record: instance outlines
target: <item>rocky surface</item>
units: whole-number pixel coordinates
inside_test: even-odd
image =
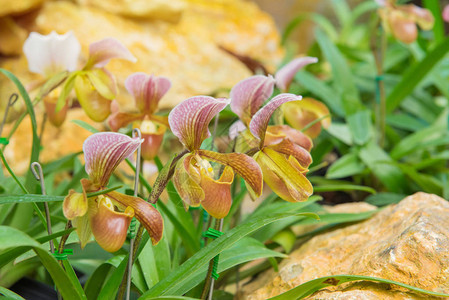
[[[316,236],[298,249],[291,253],[290,257],[281,263],[278,274],[270,270],[245,287],[245,295],[241,299],[265,299],[279,294],[312,279],[330,275],[347,274],[371,276],[397,281],[436,292],[449,293],[449,202],[437,196],[423,193],[418,193],[406,198],[396,205],[385,208],[368,220]],[[308,297],[307,299],[433,299],[433,297],[412,293],[405,289],[392,285],[369,282],[355,282],[327,288]]]

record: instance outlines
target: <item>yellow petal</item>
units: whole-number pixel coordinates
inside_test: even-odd
[[[295,168],[284,155],[265,147],[263,150],[256,153],[255,158],[259,164],[263,172],[264,181],[268,184],[273,191],[283,199],[290,202],[306,201],[313,192],[313,188],[311,184],[304,175]]]
[[[111,200],[103,196],[99,196],[97,199],[98,208],[95,214],[90,214],[91,228],[97,242],[102,248],[109,252],[114,252],[120,249],[125,241],[129,225],[134,215],[134,210],[130,207],[127,208],[124,213],[114,211],[114,206]]]
[[[115,79],[111,73],[105,69],[93,69],[86,72],[86,74],[92,84],[97,92],[103,97],[107,99],[112,100],[116,98],[117,92],[117,88],[116,84]]]
[[[215,180],[209,176],[205,170],[201,169],[201,188],[203,189],[205,196],[201,203],[204,209],[212,216],[218,219],[224,218],[229,212],[232,202],[230,191],[230,188],[234,177],[234,173],[231,167],[226,166],[221,176],[218,180]]]
[[[73,226],[76,227],[76,231],[79,239],[80,240],[81,248],[84,248],[86,244],[90,241],[92,235],[91,226],[90,228],[89,218],[88,214],[83,215],[83,216],[75,218],[72,222]]]
[[[278,144],[272,145],[265,147],[273,150],[277,152],[277,153],[281,153],[287,155],[287,157],[292,156],[297,160],[301,167],[301,172],[307,171],[308,166],[312,163],[312,158],[310,154],[307,150],[296,144],[291,141],[288,138],[283,140]]]
[[[68,220],[72,220],[77,217],[80,217],[86,214],[88,205],[86,197],[84,193],[77,193],[73,190],[70,190],[68,195],[65,198],[63,202],[63,211],[64,215]]]
[[[177,191],[184,202],[186,209],[190,206],[198,207],[205,196],[203,189],[199,186],[200,178],[200,174],[191,163],[193,157],[191,154],[187,154],[178,161],[173,178],[173,182]]]
[[[302,101],[290,102],[283,104],[282,107],[284,113],[284,117],[288,124],[290,124],[294,129],[301,130],[305,127],[312,122],[329,114],[329,110],[325,104],[312,98],[303,98]],[[318,136],[321,130],[321,125],[325,128],[329,128],[331,121],[331,117],[329,116],[319,122],[315,124],[305,131],[305,134],[312,138],[314,138]]]
[[[84,110],[88,117],[97,122],[102,122],[108,117],[111,112],[110,105],[111,107],[111,100],[103,97],[94,87],[86,75],[78,75],[75,80],[75,90],[77,98],[80,104]]]
[[[149,203],[140,198],[126,195],[118,192],[113,191],[107,194],[107,195],[113,202],[116,205],[121,209],[126,211],[132,208],[138,221],[143,225],[149,234],[153,244],[157,244],[161,240],[163,232],[163,219],[161,215],[156,208],[155,208]]]

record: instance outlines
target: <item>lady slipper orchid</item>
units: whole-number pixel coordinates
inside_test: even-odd
[[[285,103],[296,103],[303,97],[290,94],[281,94],[275,97],[270,101],[263,108],[259,109],[263,102],[268,99],[271,95],[275,80],[269,76],[253,76],[238,83],[231,91],[231,108],[248,128],[238,136],[236,147],[237,151],[252,153],[253,157],[262,169],[264,181],[269,185],[271,189],[283,199],[290,202],[305,201],[313,192],[312,186],[304,175],[308,171],[308,167],[312,161],[309,151],[313,145],[311,139],[301,132],[284,125],[268,125],[271,116],[278,107]],[[233,127],[242,128],[241,124]]]
[[[96,240],[101,247],[110,252],[114,252],[121,248],[126,238],[128,228],[132,218],[136,217],[149,233],[153,244],[157,244],[162,237],[163,227],[163,220],[160,214],[152,205],[137,197],[130,196],[113,191],[98,196],[88,197],[87,193],[100,191],[106,188],[110,177],[117,166],[137,149],[142,142],[140,138],[131,138],[123,134],[107,132],[93,134],[84,142],[83,149],[85,156],[85,169],[90,178],[81,180],[83,192],[79,194],[72,189],[63,201],[63,212],[66,218],[72,221],[77,228],[77,232],[81,243],[81,247],[85,246],[93,234]]]
[[[72,31],[60,35],[53,31],[48,35],[42,35],[36,32],[31,32],[23,46],[23,51],[27,59],[29,70],[34,73],[38,73],[47,78],[64,71],[72,71],[76,70],[79,56],[81,48],[80,44],[74,35]]]
[[[120,128],[134,121],[140,121],[140,128],[144,141],[142,145],[142,157],[147,160],[152,160],[157,154],[163,139],[164,134],[168,126],[167,118],[155,115],[154,114],[157,110],[159,101],[167,93],[171,86],[170,80],[165,77],[159,77],[142,73],[134,73],[127,78],[125,82],[125,86],[128,91],[134,98],[136,106],[140,112],[136,113],[127,113],[117,111],[113,112],[108,122],[112,130],[116,131]]]
[[[417,25],[424,30],[428,30],[432,29],[434,22],[434,17],[430,11],[412,4],[400,5],[396,4],[396,0],[375,0],[381,7],[379,13],[382,20],[383,26],[386,32],[390,32],[396,39],[408,44],[414,42],[417,38],[418,34]]]
[[[227,106],[230,101],[223,99],[217,99],[206,96],[197,96],[185,100],[179,104],[170,112],[168,120],[172,131],[179,139],[189,152],[184,155],[177,161],[173,178],[174,184],[185,205],[186,209],[190,206],[196,207],[200,205],[212,216],[216,218],[224,218],[228,213],[232,203],[230,189],[234,176],[234,172],[240,175],[245,181],[252,195],[260,196],[262,191],[262,172],[257,163],[249,156],[239,153],[232,153],[222,154],[207,150],[200,149],[202,142],[210,136],[208,126],[213,117]],[[223,172],[215,179],[217,174],[211,166],[210,161],[224,165]]]
[[[67,103],[59,112],[55,111],[57,100],[62,90],[54,88],[67,78],[67,74],[62,74],[63,72],[76,70],[81,47],[79,42],[71,31],[61,35],[57,34],[54,30],[48,35],[42,35],[36,32],[31,32],[23,46],[23,50],[28,62],[29,70],[34,73],[39,73],[47,80],[56,82],[55,86],[52,84],[50,90],[53,89],[49,94],[43,97],[44,106],[49,120],[54,126],[59,127],[65,119],[68,107]]]

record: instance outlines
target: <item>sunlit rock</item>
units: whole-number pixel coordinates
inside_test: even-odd
[[[264,274],[256,281],[246,287],[247,299],[265,299],[277,295],[303,283],[316,278],[330,275],[347,274],[371,276],[392,280],[433,291],[449,293],[449,218],[449,202],[437,196],[423,193],[418,193],[402,200],[399,204],[390,206],[379,212],[368,220],[349,226],[316,236],[295,251],[280,265],[278,274],[271,270]],[[370,282],[356,282],[334,287],[328,287],[306,299],[433,299],[432,297],[416,294],[397,286]]]

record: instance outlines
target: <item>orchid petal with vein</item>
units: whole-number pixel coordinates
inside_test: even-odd
[[[213,117],[222,110],[229,104],[229,100],[225,99],[217,99],[207,96],[196,96],[185,100],[171,110],[168,120],[172,131],[186,148],[191,151],[199,149],[203,141],[210,136],[208,126]]]
[[[234,173],[231,167],[227,166],[224,169],[222,174],[218,180],[215,180],[209,176],[207,174],[205,170],[201,170],[201,187],[205,194],[204,200],[200,203],[203,207],[209,214],[215,218],[219,219],[223,218],[228,215],[232,202],[230,187],[233,181],[234,177]]]
[[[265,133],[267,129],[268,123],[272,115],[277,108],[284,103],[292,101],[297,101],[302,99],[302,96],[298,96],[293,94],[280,94],[272,99],[269,103],[259,110],[253,117],[249,125],[249,128],[251,132],[256,138],[260,140],[260,145],[264,144]]]
[[[86,171],[92,182],[100,187],[106,186],[112,173],[119,164],[136,150],[142,142],[142,140],[137,138],[131,138],[123,134],[111,132],[103,132],[94,134],[85,140],[83,147],[86,163],[85,165]]]
[[[239,116],[242,121],[248,125],[252,117],[258,110],[263,103],[270,97],[273,92],[275,81],[272,76],[255,75],[239,82],[232,89],[230,93],[231,101],[232,99],[230,106],[232,111]]]
[[[23,51],[28,61],[29,71],[49,77],[55,74],[66,70],[73,71],[77,68],[79,53],[80,55],[81,48],[80,44],[74,35],[72,31],[66,33],[62,35],[57,34],[54,30],[48,35],[42,35],[36,32],[31,32],[23,46]]]
[[[125,86],[128,91],[135,99],[136,105],[140,112],[149,115],[153,114],[156,110],[159,102],[162,97],[167,93],[171,86],[171,83],[169,79],[165,77],[157,77],[152,75],[148,75],[144,73],[134,73],[128,77],[125,81]]]
[[[124,59],[132,62],[136,62],[137,60],[131,53],[122,43],[117,40],[113,38],[107,38],[90,44],[89,49],[89,59],[87,64],[85,68],[89,69],[93,67],[101,68],[105,66],[110,60],[115,58]]]
[[[293,60],[281,68],[275,75],[276,84],[281,91],[287,92],[295,74],[302,68],[309,64],[318,62],[318,59],[315,57],[301,57]]]

